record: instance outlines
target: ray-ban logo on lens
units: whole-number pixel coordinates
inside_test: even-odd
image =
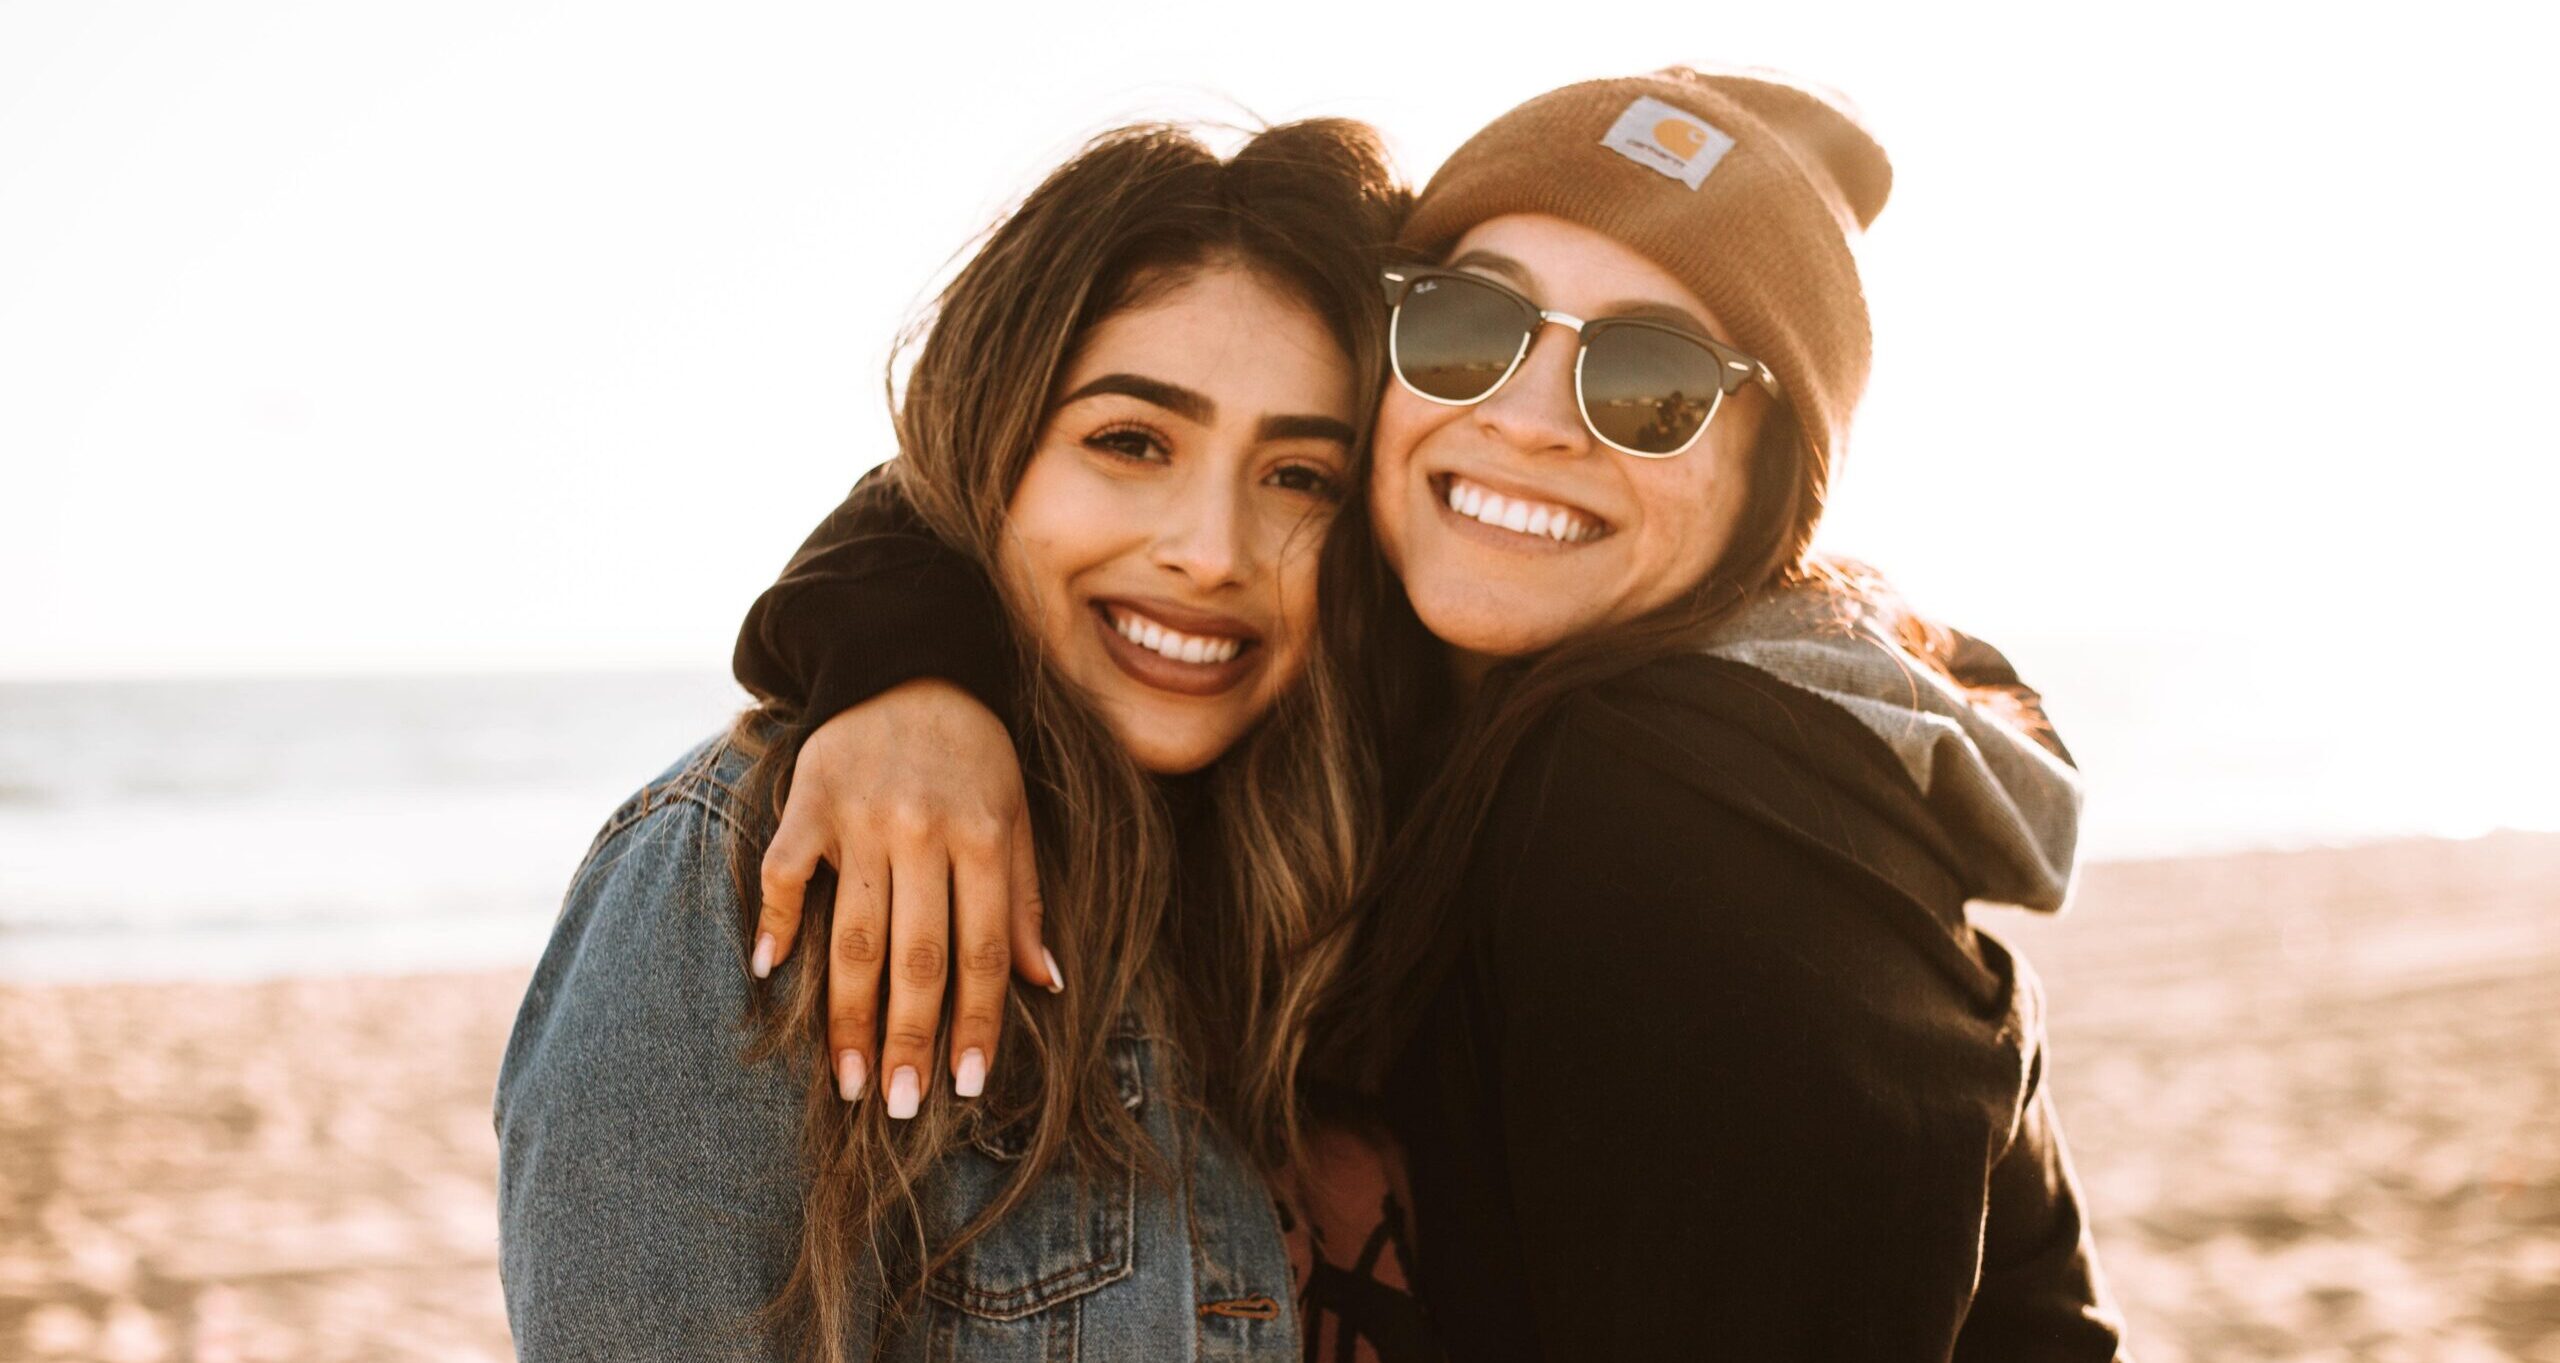
[[[1654,98],[1642,97],[1632,101],[1603,140],[1603,145],[1635,162],[1697,190],[1706,175],[1736,143],[1733,138],[1697,117]]]

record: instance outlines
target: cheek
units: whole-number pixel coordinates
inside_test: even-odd
[[[1028,605],[1044,647],[1054,651],[1064,640],[1060,635],[1071,612],[1073,578],[1109,555],[1102,545],[1109,507],[1101,504],[1063,462],[1045,453],[1034,457],[1009,505],[999,564],[1018,600]]]
[[[1392,386],[1382,400],[1373,438],[1370,495],[1373,526],[1381,549],[1390,566],[1401,572],[1414,492],[1410,484],[1415,447],[1432,426],[1447,418],[1449,410],[1425,403]]]
[[[1464,410],[1423,401],[1398,386],[1390,386],[1381,400],[1372,443],[1376,482],[1383,486],[1409,469],[1416,446],[1434,430]]]
[[[1642,593],[1647,610],[1697,585],[1724,556],[1731,545],[1743,503],[1740,467],[1725,467],[1726,460],[1702,460],[1684,467],[1679,461],[1630,468],[1631,488],[1640,507],[1645,560],[1641,570],[1654,589]]]
[[[1065,642],[1065,625],[1070,599],[1066,584],[1069,571],[1061,562],[1056,546],[1038,534],[1038,527],[1008,523],[999,550],[998,567],[1004,581],[1005,596],[1030,628],[1043,654],[1055,660]]]
[[[1309,536],[1280,566],[1279,591],[1283,621],[1292,636],[1302,641],[1314,631],[1320,587],[1324,534],[1319,531]]]
[[[1296,671],[1316,628],[1324,544],[1328,527],[1321,522],[1306,522],[1294,527],[1285,552],[1273,562],[1272,588],[1274,609],[1270,642],[1275,660],[1286,659],[1285,675],[1275,679],[1282,688],[1294,681]]]

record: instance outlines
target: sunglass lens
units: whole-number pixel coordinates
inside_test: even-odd
[[[1516,301],[1495,289],[1451,276],[1429,276],[1407,288],[1395,317],[1394,360],[1404,381],[1423,394],[1445,402],[1471,402],[1485,396],[1502,380],[1520,351],[1531,324]]]
[[[1722,397],[1720,364],[1714,355],[1691,339],[1647,326],[1618,324],[1589,330],[1579,377],[1584,406],[1594,430],[1617,446],[1647,454],[1667,454],[1686,448],[1712,414]]]

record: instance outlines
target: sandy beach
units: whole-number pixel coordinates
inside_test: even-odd
[[[2147,1363],[2234,1359],[2560,1362],[2560,836],[2507,834],[2483,839],[2094,866],[2064,919],[1985,918],[2034,961],[2052,997],[2053,1082],[2095,1215],[2102,1257]],[[0,987],[0,1359],[261,1360],[505,1359],[511,1353],[496,1273],[490,1088],[524,973],[196,984]]]

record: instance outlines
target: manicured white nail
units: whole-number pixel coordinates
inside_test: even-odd
[[[773,968],[776,945],[774,936],[769,932],[760,932],[755,941],[751,961],[751,973],[759,980],[767,978]]]
[[[887,1113],[891,1118],[903,1120],[914,1118],[920,1106],[920,1085],[917,1070],[911,1066],[901,1066],[894,1071],[887,1087]]]
[[[1043,946],[1043,958],[1050,977],[1048,989],[1053,995],[1063,993],[1065,989],[1064,976],[1052,951]]]
[[[987,1072],[987,1063],[983,1052],[976,1048],[969,1048],[962,1053],[955,1070],[954,1091],[959,1097],[974,1098],[983,1093]]]
[[[847,1050],[839,1054],[837,1070],[840,1095],[845,1102],[853,1102],[860,1097],[867,1076],[865,1062],[859,1051]]]

